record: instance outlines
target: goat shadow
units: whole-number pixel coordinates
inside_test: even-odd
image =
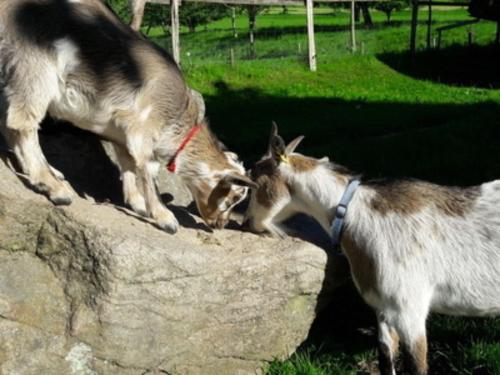
[[[100,204],[112,204],[118,210],[137,219],[154,225],[153,221],[136,214],[125,207],[119,170],[106,153],[98,137],[91,133],[77,128],[66,122],[56,121],[47,116],[42,123],[39,133],[40,144],[46,158],[50,165],[62,172],[66,179],[78,195],[83,198],[90,197]],[[211,231],[206,225],[195,220],[196,212],[194,205],[185,206],[171,204],[173,197],[165,193],[162,197],[164,202],[177,218],[181,226],[204,231]],[[4,139],[0,134],[0,152],[4,155],[8,156],[13,165],[17,166],[15,158],[10,152]],[[21,181],[28,185],[25,180]]]
[[[352,357],[356,354],[364,352],[376,346],[377,341],[376,320],[373,311],[362,299],[355,287],[351,277],[349,265],[346,257],[338,250],[333,248],[330,237],[314,219],[306,215],[300,214],[289,219],[284,223],[291,235],[313,244],[323,249],[327,255],[327,260],[325,268],[325,276],[318,299],[318,303],[315,309],[316,317],[306,338],[297,351],[308,351],[312,357],[318,357],[326,353],[342,353],[347,354],[346,361],[354,361]],[[353,362],[350,365],[357,365]]]

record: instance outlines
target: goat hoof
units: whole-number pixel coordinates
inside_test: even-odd
[[[145,201],[143,197],[141,196],[137,196],[133,199],[131,199],[126,202],[128,207],[131,209],[140,216],[147,217],[149,216],[146,207]]]
[[[157,222],[158,227],[164,231],[170,234],[173,234],[177,233],[178,229],[178,227],[177,223],[161,223]]]
[[[153,217],[156,221],[157,226],[161,229],[170,234],[174,234],[178,231],[178,227],[179,225],[177,220],[173,214],[168,210],[164,210],[160,215],[153,215]]]
[[[69,184],[65,181],[61,181],[61,185],[54,191],[49,194],[49,199],[56,205],[70,205],[72,202],[72,196],[73,198],[72,190]]]
[[[66,197],[63,196],[59,197],[50,197],[50,199],[52,202],[54,204],[59,206],[60,205],[69,205],[72,203],[72,199],[70,197]]]

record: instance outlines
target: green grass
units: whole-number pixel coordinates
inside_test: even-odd
[[[360,29],[357,40],[364,45],[364,54],[350,54],[347,48],[348,13],[321,8],[317,12],[318,73],[309,72],[304,61],[306,44],[304,14],[291,8],[291,15],[280,15],[279,8],[259,17],[255,59],[248,59],[246,20],[241,15],[238,19],[239,38],[232,38],[229,19],[220,20],[193,34],[183,33],[181,37],[183,68],[189,84],[204,94],[212,128],[222,141],[242,156],[248,166],[264,153],[272,119],[277,121],[284,138],[289,140],[302,133],[307,136],[299,151],[319,157],[327,155],[334,161],[371,177],[388,176],[409,176],[446,184],[469,185],[500,178],[500,48],[490,45],[496,27],[492,22],[482,22],[474,26],[475,46],[465,47],[467,34],[464,28],[445,33],[441,51],[424,51],[425,27],[420,27],[418,43],[420,51],[413,65],[406,52],[409,33],[409,13],[405,10],[394,15],[392,24],[387,25],[383,14],[374,12],[375,27],[370,30]],[[376,367],[376,335],[373,315],[350,286],[338,291],[330,307],[318,317],[308,339],[288,361],[270,363],[269,375],[312,375],[368,373]],[[500,319],[469,319],[433,316],[428,323],[430,345],[429,356],[431,369],[437,374],[500,374]],[[469,18],[465,10],[436,10],[434,28]],[[168,45],[168,40],[160,29],[153,29],[150,36],[161,45]],[[236,50],[236,67],[228,66],[229,47]],[[421,11],[420,20],[426,19],[426,11]],[[298,42],[303,50],[298,53]]]
[[[237,17],[238,38],[233,37],[229,17],[204,27],[199,27],[197,32],[191,34],[184,29],[181,35],[181,56],[185,65],[200,65],[215,63],[228,63],[231,49],[233,49],[237,65],[248,59],[290,59],[302,64],[307,54],[307,41],[305,15],[296,11],[288,15],[271,13],[258,15],[255,50],[252,55],[248,41],[248,20],[243,14]],[[366,54],[400,52],[407,48],[410,28],[410,14],[407,9],[393,14],[391,27],[387,27],[385,15],[380,12],[373,11],[374,28],[366,30],[362,25],[358,25],[357,38],[358,51]],[[328,8],[319,8],[315,17],[317,54],[319,63],[328,63],[331,59],[349,55],[349,13],[345,11],[333,11]],[[459,21],[471,19],[465,9],[434,11],[433,29]],[[493,41],[496,26],[493,22],[484,21],[472,26],[475,42],[482,45]],[[458,43],[466,43],[468,36],[466,27],[445,32],[443,35],[442,48]],[[165,47],[170,49],[170,39],[165,37],[163,28],[152,28],[148,36]],[[421,9],[418,42],[419,49],[425,47],[425,41],[427,12]]]

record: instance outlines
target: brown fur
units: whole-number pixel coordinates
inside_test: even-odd
[[[185,156],[188,161],[203,161],[212,167],[211,168],[216,170],[233,169],[233,168],[228,161],[220,145],[211,132],[208,125],[204,124],[200,131],[192,140],[188,145],[185,151]],[[187,162],[186,168],[189,168],[189,162]]]
[[[307,172],[312,170],[318,166],[318,160],[308,157],[300,155],[292,155],[290,156],[289,157],[289,161],[291,165],[296,172]]]
[[[241,194],[231,189],[231,185],[225,181],[221,180],[212,190],[206,182],[201,182],[197,188],[195,194],[197,197],[196,202],[200,213],[205,222],[211,226],[221,229],[226,225],[229,220],[230,212],[231,211],[221,212],[219,204],[222,200],[226,201],[228,205],[236,204],[241,198]]]
[[[394,360],[397,356],[397,355],[399,348],[399,338],[400,340],[398,333],[393,329],[392,328],[390,335],[391,333],[392,341],[392,347],[391,349],[394,356]]]
[[[422,336],[415,342],[413,344],[410,348],[409,353],[411,363],[411,367],[412,373],[419,375],[425,375],[428,373],[427,356],[427,341],[426,336]]]
[[[203,217],[204,221],[212,221],[216,219],[218,214],[216,201],[223,195],[222,189],[218,189],[217,186],[212,192],[209,185],[205,182],[201,182],[198,188],[200,190],[196,193],[198,194],[198,199],[196,200],[199,210]],[[215,193],[216,190],[222,193]]]
[[[267,208],[272,207],[281,197],[289,195],[290,193],[288,185],[281,176],[279,171],[277,170],[275,162],[271,158],[260,161],[256,164],[254,169],[252,172],[254,181],[259,185],[256,195],[257,201],[263,206]]]
[[[352,275],[356,282],[362,295],[370,291],[374,290],[377,284],[377,276],[375,260],[367,255],[363,250],[352,238],[347,230],[343,233],[341,245],[349,260]]]
[[[419,212],[429,205],[434,205],[437,210],[446,215],[451,216],[465,216],[472,208],[476,199],[480,193],[479,187],[462,188],[456,187],[445,187],[414,180],[397,180],[393,181],[371,181],[364,184],[372,187],[377,195],[371,200],[371,207],[383,215],[394,213],[409,215]]]

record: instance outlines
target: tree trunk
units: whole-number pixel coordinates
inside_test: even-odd
[[[364,26],[368,28],[369,28],[373,27],[373,23],[372,18],[370,13],[368,4],[366,3],[361,3],[360,6],[362,11],[364,22]]]
[[[389,12],[386,12],[387,19],[387,23],[390,23],[391,21],[391,15],[392,11],[387,11]]]
[[[146,2],[146,0],[129,0],[129,6],[132,12],[131,28],[137,31],[140,29],[142,22],[144,14],[144,10]]]

